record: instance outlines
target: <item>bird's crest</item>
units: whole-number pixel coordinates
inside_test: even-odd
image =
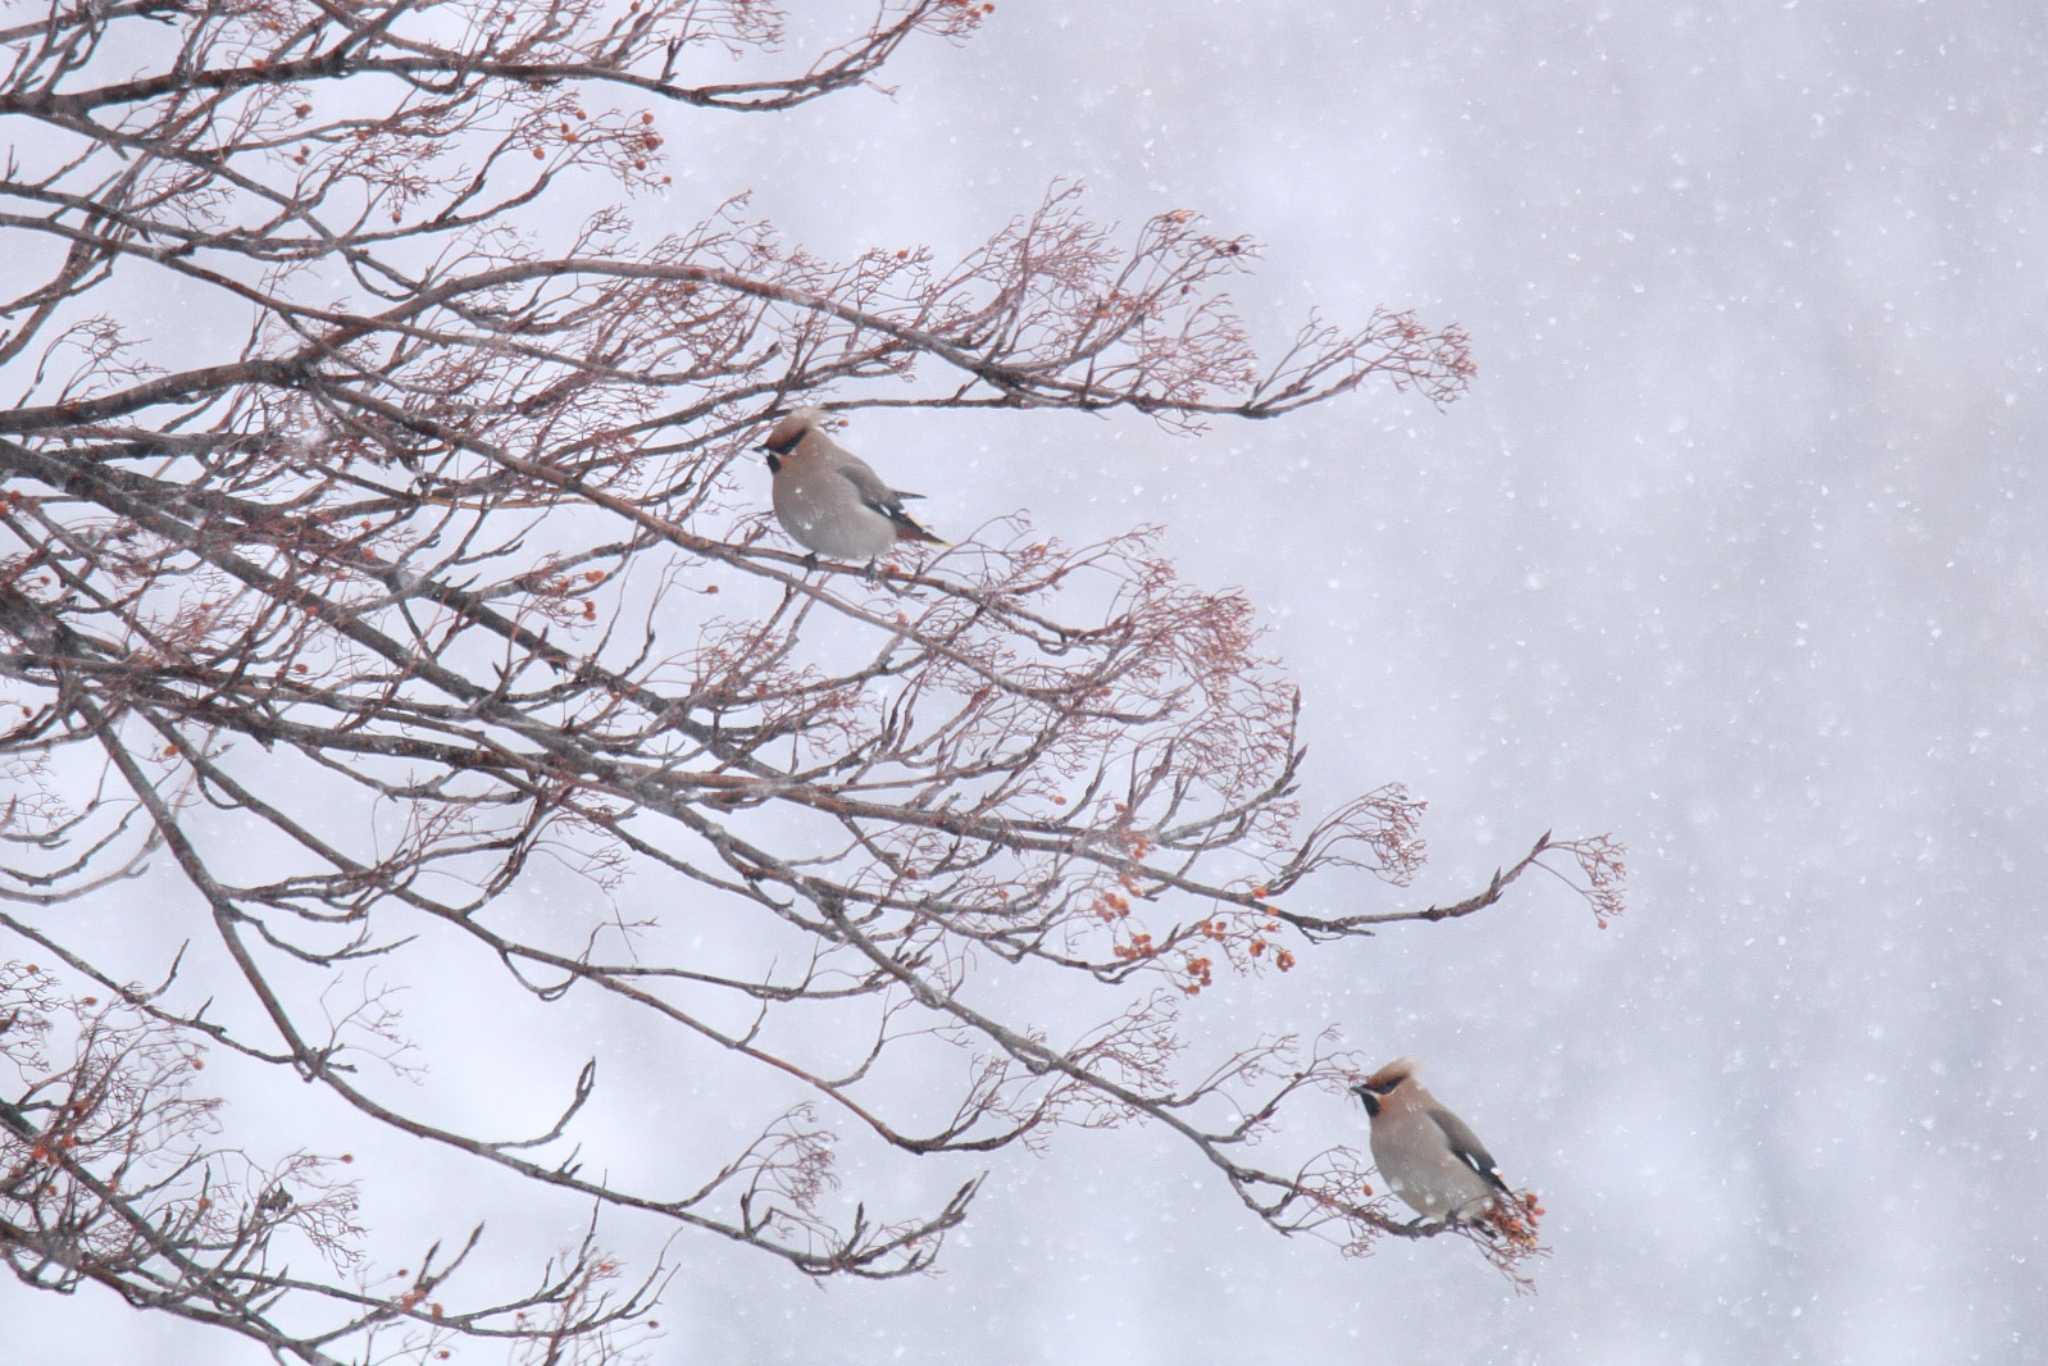
[[[1416,1066],[1409,1058],[1399,1058],[1384,1065],[1367,1079],[1365,1085],[1377,1091],[1385,1092],[1399,1083],[1413,1078],[1417,1070]]]
[[[824,416],[823,411],[815,407],[807,406],[795,410],[778,421],[763,440],[762,446],[772,452],[785,455],[794,448],[807,432],[821,429]]]

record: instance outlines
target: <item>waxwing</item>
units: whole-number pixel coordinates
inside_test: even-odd
[[[772,503],[778,522],[789,535],[808,550],[813,563],[818,554],[871,562],[904,540],[946,544],[906,514],[902,501],[923,496],[890,488],[867,463],[835,443],[822,427],[820,411],[804,407],[778,421],[761,446],[772,474]]]
[[[1390,1189],[1421,1216],[1453,1222],[1472,1222],[1490,1214],[1498,1196],[1515,1201],[1498,1173],[1496,1163],[1469,1127],[1441,1104],[1416,1080],[1416,1067],[1409,1059],[1400,1059],[1387,1064],[1351,1090],[1362,1100],[1370,1120],[1370,1146],[1377,1167]]]

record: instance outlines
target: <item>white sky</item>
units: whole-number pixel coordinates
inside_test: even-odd
[[[1487,916],[1307,953],[1297,974],[1204,995],[1212,1036],[1336,1023],[1369,1054],[1414,1054],[1517,1179],[1544,1192],[1555,1253],[1520,1299],[1458,1242],[1391,1243],[1362,1263],[1258,1227],[1191,1152],[1146,1131],[1065,1136],[1045,1159],[1004,1158],[934,1279],[818,1289],[757,1255],[683,1238],[658,1361],[1128,1363],[1245,1360],[1569,1363],[2034,1361],[2048,1326],[2040,1038],[2048,1036],[2044,755],[2043,401],[2044,21],[2032,5],[1152,4],[1006,3],[969,47],[912,44],[888,73],[898,95],[853,94],[768,119],[663,111],[678,187],[643,214],[691,221],[734,190],[826,257],[881,243],[964,251],[1065,174],[1087,180],[1097,214],[1129,224],[1183,206],[1268,244],[1262,267],[1232,291],[1270,344],[1315,304],[1341,322],[1383,301],[1470,328],[1481,373],[1471,398],[1445,410],[1374,392],[1287,421],[1174,440],[1143,423],[1028,414],[937,419],[862,413],[844,436],[946,528],[1017,508],[1074,542],[1160,519],[1189,578],[1247,587],[1306,692],[1309,805],[1396,778],[1431,800],[1432,864],[1411,897],[1332,885],[1372,909],[1465,893],[1542,832],[1615,832],[1633,848],[1633,911],[1602,934],[1569,896],[1532,886]],[[699,1061],[649,1052],[596,1026],[560,1056],[603,1052],[621,1169],[693,1147],[728,1101]],[[0,1284],[1,1356],[41,1361],[236,1362],[230,1343],[97,1303],[48,1301]],[[439,1230],[506,1192],[379,1181],[365,1169],[372,1214]],[[927,1206],[977,1164],[858,1162],[849,1189]],[[434,1085],[493,1132],[515,1133],[504,1076],[437,1074]],[[481,985],[452,981],[408,1004],[415,1033],[477,1027]],[[582,1212],[511,1192],[492,1224],[574,1237]],[[1362,1142],[1363,1116],[1331,1103],[1327,1141]],[[605,1227],[631,1251],[662,1235],[611,1215]]]

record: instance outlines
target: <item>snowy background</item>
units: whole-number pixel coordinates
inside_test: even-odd
[[[911,44],[887,73],[897,96],[848,95],[769,119],[663,112],[678,171],[669,213],[693,222],[735,189],[821,256],[929,241],[942,260],[965,251],[1063,175],[1087,181],[1094,215],[1127,224],[1182,206],[1267,243],[1260,269],[1233,291],[1271,349],[1312,305],[1345,322],[1384,302],[1470,328],[1481,372],[1472,396],[1443,412],[1381,391],[1274,423],[1176,440],[1140,420],[858,414],[845,436],[949,530],[1018,508],[1071,541],[1160,520],[1187,576],[1247,588],[1305,693],[1311,806],[1393,779],[1429,798],[1432,863],[1411,895],[1360,884],[1356,910],[1466,894],[1543,832],[1614,832],[1632,847],[1632,913],[1602,934],[1569,896],[1530,883],[1486,916],[1311,952],[1284,982],[1224,983],[1200,1003],[1217,1036],[1336,1023],[1368,1055],[1409,1054],[1550,1211],[1537,1295],[1519,1297],[1459,1241],[1391,1242],[1362,1263],[1258,1227],[1191,1152],[1149,1131],[1065,1136],[1046,1158],[1005,1161],[933,1279],[823,1288],[709,1239],[680,1240],[657,1362],[2027,1362],[2048,1360],[2047,1085],[2048,819],[2041,715],[2048,622],[2042,325],[2048,314],[2048,20],[2035,4],[1604,5],[1007,2],[969,47]],[[0,1285],[0,1360],[254,1361],[225,1339],[120,1311],[35,1297]],[[612,1040],[623,1162],[658,1164],[716,1120],[717,1086]],[[441,1232],[490,1193],[378,1182],[365,1154],[371,1217]],[[848,1188],[921,1205],[977,1168],[887,1160]],[[573,1238],[584,1212],[514,1193],[493,1228]],[[416,1034],[488,1013],[465,982],[407,1006]],[[507,1105],[505,1076],[437,1076],[458,1110]],[[1363,1115],[1330,1102],[1327,1141],[1362,1142]],[[639,1256],[650,1233],[612,1215],[610,1239]],[[393,1145],[422,1174],[441,1159]]]

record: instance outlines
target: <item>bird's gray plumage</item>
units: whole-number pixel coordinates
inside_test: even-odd
[[[772,504],[779,524],[812,553],[872,561],[904,540],[945,544],[906,513],[902,502],[922,496],[893,489],[864,461],[838,445],[823,430],[816,409],[801,409],[778,422],[763,443],[772,475]]]
[[[1484,1217],[1493,1206],[1497,1196],[1511,1195],[1494,1159],[1468,1125],[1434,1099],[1415,1078],[1415,1065],[1403,1058],[1388,1064],[1352,1090],[1363,1101],[1371,1122],[1370,1146],[1377,1166],[1391,1191],[1422,1216],[1466,1222]]]
[[[1439,1105],[1427,1109],[1428,1116],[1444,1134],[1453,1154],[1476,1172],[1498,1192],[1507,1194],[1509,1189],[1499,1175],[1497,1163],[1473,1132],[1459,1117]]]

